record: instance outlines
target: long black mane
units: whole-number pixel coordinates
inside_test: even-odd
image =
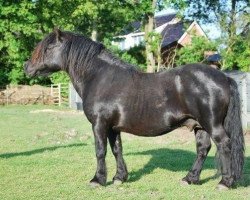
[[[93,62],[98,58],[112,65],[113,66],[129,70],[130,71],[134,71],[138,72],[135,66],[125,62],[116,56],[111,52],[102,44],[98,42],[93,41],[90,39],[82,35],[69,32],[61,32],[64,43],[62,55],[63,63],[63,70],[68,71],[74,70],[80,73],[84,71],[90,70],[94,70],[95,66],[93,66]],[[56,33],[52,32],[41,42],[40,46],[41,54],[42,58],[45,53],[47,48],[52,44],[56,42]]]

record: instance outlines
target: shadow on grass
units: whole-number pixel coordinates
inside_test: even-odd
[[[140,170],[130,172],[128,182],[133,182],[139,180],[143,175],[152,173],[157,168],[173,171],[175,172],[180,171],[185,171],[188,173],[192,166],[197,155],[193,152],[184,150],[176,149],[160,148],[162,149],[155,149],[141,152],[131,153],[125,154],[131,156],[137,156],[133,159],[139,159],[139,156],[143,155],[147,155],[151,156],[150,160],[145,164],[143,168],[139,169]],[[238,185],[246,187],[250,185],[250,157],[246,157],[245,162],[243,178],[239,181]],[[204,164],[203,169],[216,169],[216,164],[215,157],[208,156]],[[199,182],[202,184],[212,179],[216,179],[219,175],[217,173],[212,176],[204,179]]]
[[[79,143],[77,144],[73,144],[57,146],[50,147],[46,147],[38,149],[36,149],[28,151],[21,152],[11,153],[0,154],[0,158],[6,158],[6,159],[18,156],[29,156],[34,154],[38,154],[42,153],[46,151],[53,151],[57,149],[64,148],[68,148],[75,147],[84,146],[87,144]]]

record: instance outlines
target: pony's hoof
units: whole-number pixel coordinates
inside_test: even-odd
[[[120,180],[113,180],[113,184],[116,185],[121,185],[123,182]]]
[[[90,187],[95,188],[97,188],[103,186],[99,183],[94,181],[92,181],[89,183]]]
[[[225,191],[230,189],[226,186],[222,184],[218,184],[216,188],[216,189],[220,191]]]
[[[180,184],[183,186],[191,185],[188,183],[188,181],[182,179],[181,181],[180,179]]]

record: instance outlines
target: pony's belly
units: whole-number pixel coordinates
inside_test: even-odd
[[[160,110],[154,109],[150,109],[154,111],[152,112],[151,110],[151,114],[137,114],[142,112],[138,111],[139,112],[134,112],[128,116],[128,114],[122,115],[117,123],[113,128],[119,131],[125,132],[140,136],[157,136],[165,134],[175,129],[176,128],[176,124],[178,124],[178,119],[174,118],[172,113],[164,111],[165,109]]]
[[[140,136],[159,136],[167,133],[172,131],[177,128],[184,126],[185,126],[191,131],[193,131],[196,127],[201,128],[201,126],[198,121],[197,121],[192,118],[191,118],[185,114],[183,114],[177,117],[173,117],[173,115],[168,115],[166,114],[162,116],[164,117],[145,118],[141,118],[141,120],[136,119],[132,120],[129,120],[121,122],[116,126],[112,127],[116,130],[129,133]]]
[[[164,126],[159,126],[159,123],[158,126],[148,126],[144,124],[139,124],[136,126],[114,126],[113,129],[123,132],[132,133],[130,134],[141,136],[150,137],[159,136],[167,133],[175,129],[174,127]]]

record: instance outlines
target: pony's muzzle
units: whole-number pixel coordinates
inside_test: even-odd
[[[30,66],[29,68],[30,64],[30,61],[29,60],[25,62],[23,68],[24,66],[24,71],[26,75],[31,76],[33,76],[34,72],[33,74],[33,70],[31,70]]]
[[[28,61],[26,61],[23,66],[25,73],[27,71],[28,65]]]

